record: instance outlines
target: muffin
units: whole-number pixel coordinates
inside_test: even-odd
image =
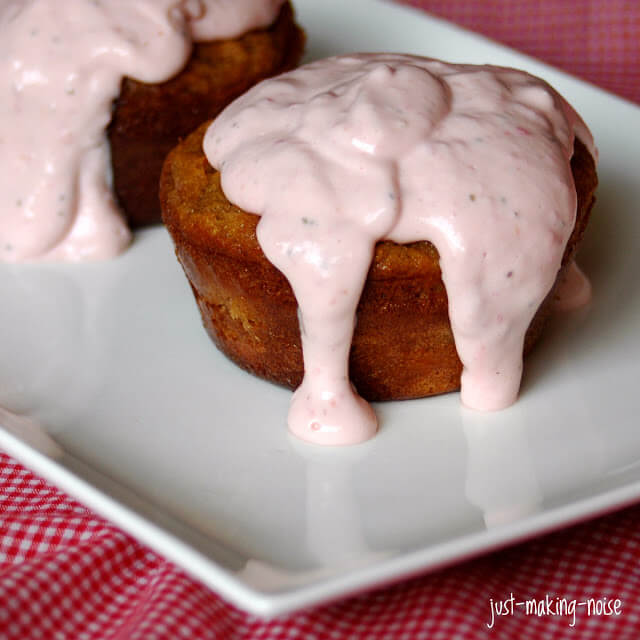
[[[0,96],[3,107],[3,130],[0,158],[4,170],[0,176],[0,262],[101,260],[116,256],[130,244],[131,234],[127,221],[134,226],[161,221],[157,192],[162,158],[178,140],[258,80],[293,67],[302,53],[304,35],[294,22],[291,6],[283,0],[139,0],[135,2],[94,2],[67,0],[64,11],[47,0],[9,3],[0,13]],[[114,178],[117,195],[126,211],[127,222],[113,192]],[[192,43],[208,38],[203,44]]]
[[[160,84],[146,84],[127,78],[123,80],[119,96],[114,105],[113,117],[108,129],[115,192],[129,224],[134,228],[160,222],[161,216],[158,198],[158,185],[163,160],[172,147],[204,121],[217,115],[226,105],[260,80],[295,67],[302,55],[304,44],[304,32],[295,24],[292,6],[288,2],[283,5],[275,22],[268,28],[253,30],[236,38],[196,43],[187,66],[177,75],[168,81]]]
[[[544,294],[527,311],[524,335],[514,338],[520,361],[539,338],[553,302],[554,286],[573,259],[587,224],[597,183],[594,148],[588,131],[575,113],[547,84],[521,72],[505,69],[446,64],[421,58],[385,55],[355,56],[319,62],[259,86],[222,114],[222,128],[205,123],[169,154],[162,171],[160,195],[163,217],[199,307],[206,330],[221,351],[251,373],[294,389],[302,385],[305,375],[295,276],[287,278],[266,256],[255,231],[262,218],[242,207],[245,192],[253,188],[250,170],[262,175],[271,157],[277,169],[262,177],[255,198],[264,215],[276,216],[289,198],[288,226],[316,224],[308,202],[303,202],[295,183],[280,178],[285,163],[279,155],[284,135],[279,128],[287,117],[295,120],[291,127],[318,126],[324,139],[317,141],[322,159],[335,127],[347,134],[369,159],[368,145],[386,145],[381,119],[397,118],[405,90],[426,82],[419,106],[411,106],[420,118],[433,118],[432,126],[419,132],[423,138],[418,157],[421,161],[433,155],[452,172],[450,182],[433,188],[457,192],[459,213],[485,200],[514,220],[514,238],[520,234],[524,219],[538,205],[516,201],[507,175],[488,185],[476,176],[489,173],[474,156],[473,145],[507,143],[508,161],[517,175],[525,169],[537,177],[540,172],[535,148],[530,138],[540,134],[545,152],[560,162],[559,177],[540,187],[540,197],[556,188],[565,199],[573,223],[560,239],[564,219],[547,235],[557,254]],[[463,364],[459,352],[463,322],[451,320],[451,306],[442,268],[442,245],[425,235],[400,242],[395,230],[376,237],[355,315],[357,319],[349,351],[348,376],[360,395],[368,401],[416,398],[460,389]],[[225,148],[220,172],[213,168],[203,151],[204,135],[215,145],[219,137],[234,148],[234,135],[257,139],[262,148],[250,147],[240,162]],[[269,113],[276,133],[261,123],[259,135],[250,125],[243,136],[243,114],[278,99],[283,94],[287,115]],[[303,426],[291,429],[306,439],[320,443],[355,442],[369,436],[323,437],[323,420],[310,417]],[[475,100],[484,101],[477,111],[492,122],[483,141],[469,121],[474,115],[468,104]],[[342,173],[351,171],[357,178],[362,170],[339,144],[340,175],[334,183],[342,187]],[[389,197],[407,201],[416,197],[400,171],[394,178],[398,190]],[[315,82],[318,86],[296,103],[284,86]],[[339,118],[325,118],[323,102],[342,101]],[[521,262],[501,267],[509,285],[520,268],[535,269]],[[508,119],[493,113],[495,94],[503,91]],[[292,103],[317,106],[317,110],[300,117],[287,111]],[[488,235],[503,233],[511,221],[487,220]],[[235,192],[236,205],[226,196],[225,171],[233,183],[246,185]],[[332,174],[319,172],[305,187],[316,197],[316,182],[325,183]],[[453,158],[441,152],[447,135],[455,136],[447,149],[460,145]],[[433,114],[442,107],[429,100],[434,93],[443,93],[446,113]],[[275,212],[268,200],[270,189],[282,194]],[[460,114],[448,134],[442,122]],[[303,155],[293,169],[309,173]],[[509,395],[504,403],[473,408],[495,409],[514,401]],[[527,255],[542,252],[542,245],[522,249]],[[359,129],[369,118],[373,135]],[[355,203],[366,191],[354,185]],[[404,79],[396,77],[405,65],[411,67]],[[554,115],[545,121],[539,115],[544,108]],[[500,329],[509,341],[516,329]],[[309,138],[296,144],[308,153]],[[358,87],[351,96],[347,87],[352,79]],[[525,175],[526,189],[539,188]],[[382,178],[376,173],[372,188],[377,189]],[[355,110],[354,125],[344,113]],[[557,138],[553,137],[549,121],[554,119]],[[480,158],[488,161],[490,150],[480,152]],[[404,124],[392,138],[404,136]],[[487,287],[477,276],[478,288]],[[474,236],[486,234],[481,226]],[[534,134],[536,122],[543,132]],[[402,147],[402,155],[415,153]],[[320,166],[314,156],[311,168]],[[430,166],[425,165],[425,183]],[[343,427],[333,424],[334,433]]]

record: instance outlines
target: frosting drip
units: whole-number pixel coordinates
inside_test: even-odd
[[[164,82],[181,70],[190,55],[192,41],[225,38],[272,22],[284,0],[182,0],[65,0],[64,9],[49,0],[10,0],[0,4],[0,123],[0,164],[0,262],[31,260],[85,260],[112,257],[124,249],[130,241],[130,234],[111,193],[110,158],[105,129],[111,117],[111,109],[125,75],[145,83]]]

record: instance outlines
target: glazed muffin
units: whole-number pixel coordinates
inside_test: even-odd
[[[300,385],[304,371],[296,299],[286,278],[266,258],[257,241],[256,232],[259,216],[243,211],[228,201],[220,186],[220,173],[211,167],[202,150],[202,140],[207,128],[206,123],[172,151],[166,161],[161,181],[161,197],[164,221],[174,240],[177,256],[191,285],[206,330],[220,350],[240,366],[258,376],[293,389]],[[438,253],[432,243],[424,241],[404,245],[383,241],[378,243],[359,304],[349,364],[350,377],[361,395],[370,401],[415,398],[459,390],[462,366],[457,353],[449,321],[447,292],[441,278]],[[581,141],[577,138],[571,163],[578,199],[576,223],[563,256],[563,271],[574,257],[588,221],[597,181],[594,159]],[[538,310],[527,333],[524,352],[530,351],[539,336],[552,308],[553,289]]]
[[[161,216],[158,198],[158,185],[163,160],[172,147],[205,120],[214,117],[230,102],[262,79],[291,69],[297,65],[303,52],[305,38],[303,30],[295,23],[293,9],[288,1],[282,8],[275,22],[268,28],[255,30],[236,38],[195,44],[189,63],[177,76],[162,84],[146,84],[127,78],[122,83],[120,94],[114,105],[113,117],[108,130],[112,162],[115,193],[129,223],[133,228],[160,222]]]
[[[135,226],[161,220],[157,192],[162,158],[177,141],[257,81],[294,66],[303,50],[304,34],[295,24],[291,7],[283,0],[137,0],[133,2],[93,2],[66,0],[64,10],[47,0],[11,3],[0,14],[0,69],[4,127],[0,155],[4,171],[0,178],[0,262],[47,261],[80,262],[113,258],[129,246],[132,236],[128,222]],[[126,210],[126,220],[117,198]]]
[[[360,54],[321,60],[255,86],[171,153],[160,178],[163,216],[198,303],[206,329],[222,351],[248,371],[296,389],[289,414],[289,426],[296,435],[324,445],[360,441],[374,434],[377,420],[365,401],[422,397],[461,388],[461,402],[474,409],[497,410],[516,400],[522,373],[522,359],[541,334],[556,284],[573,258],[588,219],[596,184],[595,149],[589,130],[568,103],[544,81],[517,70],[487,66],[457,65],[401,54]]]

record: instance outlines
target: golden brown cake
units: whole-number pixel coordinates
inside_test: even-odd
[[[286,279],[265,257],[256,240],[257,216],[242,210],[230,203],[221,190],[219,173],[211,167],[202,150],[202,139],[207,127],[206,123],[175,148],[166,160],[162,174],[160,195],[164,220],[174,240],[177,255],[191,284],[207,331],[220,349],[240,366],[259,376],[291,388],[297,387],[302,380],[303,366],[296,300]],[[447,294],[440,273],[438,252],[429,241],[400,245],[385,241],[377,244],[374,257],[359,304],[349,366],[351,380],[365,400],[383,400],[421,397],[455,390],[460,387],[461,364],[457,354],[449,322]],[[571,166],[578,198],[577,220],[563,257],[563,267],[567,266],[575,254],[589,217],[597,181],[594,159],[580,140],[576,139]],[[550,311],[553,289],[532,320],[525,342],[525,352],[529,351],[539,336]]]
[[[123,81],[120,95],[114,106],[113,118],[108,131],[111,149],[115,191],[130,225],[134,227],[160,222],[161,218],[157,192],[162,163],[166,155],[173,146],[205,120],[214,117],[230,102],[260,80],[292,68],[299,62],[304,46],[304,32],[295,23],[292,7],[288,2],[283,7],[276,21],[270,28],[255,30],[239,38],[196,44],[190,61],[184,70],[174,78],[162,84],[145,84],[129,79]]]

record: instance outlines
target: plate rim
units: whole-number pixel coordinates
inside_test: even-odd
[[[0,423],[0,448],[24,466],[53,484],[100,516],[181,569],[230,603],[254,615],[267,619],[290,614],[305,608],[316,607],[358,594],[378,589],[420,575],[426,575],[469,560],[629,507],[640,502],[640,479],[533,514],[511,523],[458,536],[452,539],[396,555],[380,562],[334,576],[329,579],[278,593],[262,592],[238,580],[207,556],[131,507],[114,498],[108,491],[78,475],[56,460],[35,449]],[[94,470],[98,477],[104,477],[101,472]],[[108,479],[120,487],[119,482]]]

